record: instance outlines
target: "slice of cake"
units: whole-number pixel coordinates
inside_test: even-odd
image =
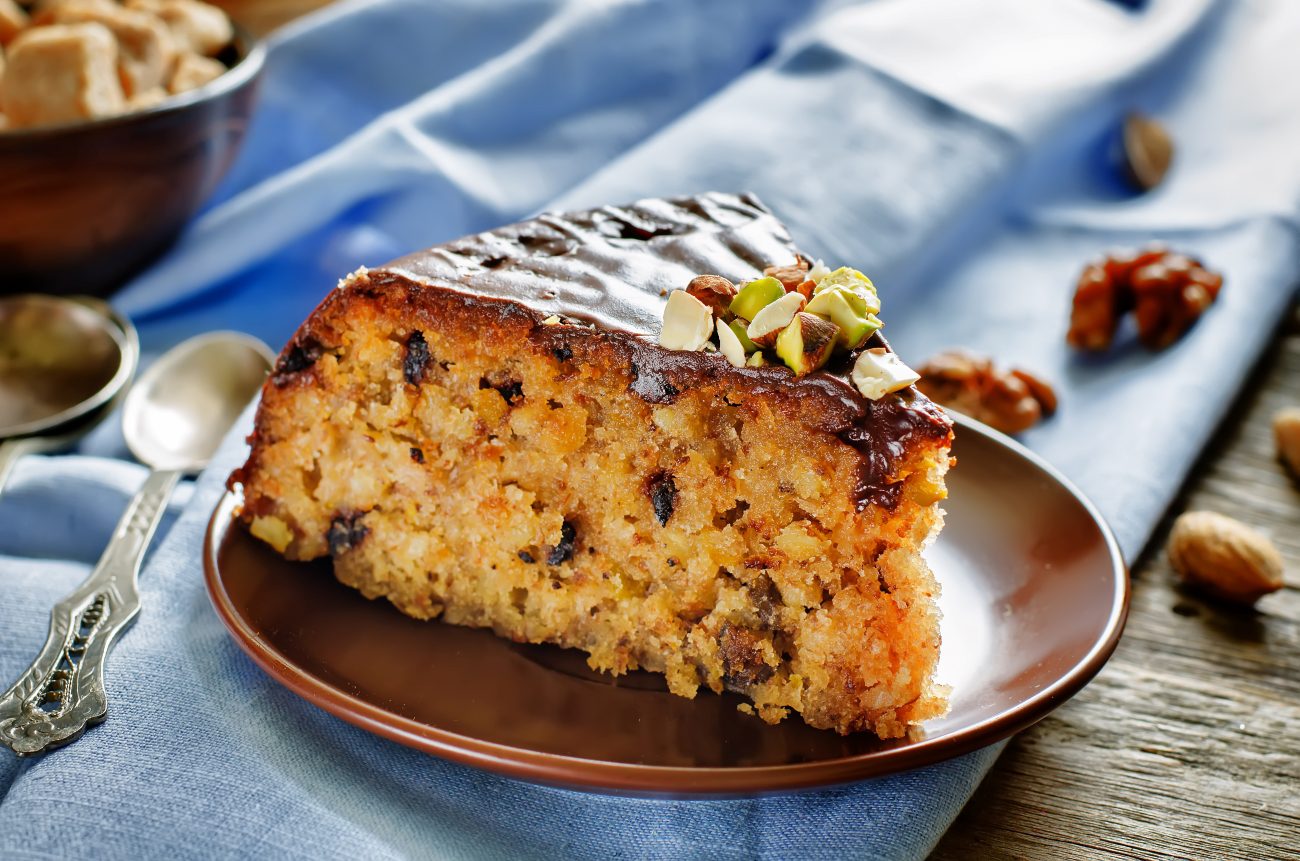
[[[244,489],[243,519],[255,535],[292,560],[330,556],[338,579],[415,617],[488,628],[517,642],[546,642],[585,650],[591,667],[617,674],[639,668],[664,674],[671,692],[692,698],[700,688],[741,692],[768,723],[794,710],[815,727],[893,737],[944,710],[944,695],[931,683],[939,648],[937,586],[920,553],[939,523],[952,427],[943,412],[910,385],[915,379],[879,335],[878,300],[870,281],[852,269],[828,270],[797,255],[783,226],[753,198],[712,194],[537,218],[454,242],[349,277],[316,309],[285,349],[263,392],[247,464],[230,478]]]

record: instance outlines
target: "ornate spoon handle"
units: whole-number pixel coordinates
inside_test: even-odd
[[[107,655],[114,638],[131,623],[139,610],[138,575],[142,559],[181,473],[170,471],[153,471],[132,500],[93,572],[80,586],[53,608],[48,638],[35,662],[0,699],[0,741],[21,756],[36,754],[76,740],[88,725],[101,722],[108,712],[103,673]]]

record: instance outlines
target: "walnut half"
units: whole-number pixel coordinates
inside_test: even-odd
[[[1057,407],[1057,399],[1051,385],[1023,369],[1001,370],[990,359],[960,350],[948,350],[935,355],[917,370],[922,377],[917,385],[920,390],[935,401],[1009,434],[1023,432],[1054,412]]]
[[[1088,264],[1079,277],[1074,295],[1068,343],[1081,350],[1101,351],[1110,347],[1123,316],[1131,310],[1135,314],[1139,340],[1150,349],[1163,349],[1181,337],[1217,298],[1223,284],[1223,275],[1209,271],[1198,259],[1158,246],[1152,246],[1139,252],[1123,252],[1110,255],[1105,260]]]

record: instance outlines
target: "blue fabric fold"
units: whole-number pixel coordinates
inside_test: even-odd
[[[290,25],[273,39],[260,108],[239,163],[179,244],[113,300],[136,320],[149,353],[209,328],[236,328],[280,345],[340,276],[414,249],[550,209],[714,189],[758,192],[811,254],[864,268],[881,286],[890,341],[914,363],[942,347],[967,346],[1051,377],[1063,401],[1060,413],[1024,438],[1092,495],[1133,559],[1251,368],[1294,290],[1300,255],[1300,111],[1291,81],[1300,73],[1300,7],[1280,0],[1154,0],[1133,9],[1100,0],[929,0],[813,3],[782,0],[626,0],[622,2],[353,0]],[[240,460],[247,415],[197,485],[145,568],[143,616],[117,647],[108,671],[113,717],[72,746],[33,762],[0,755],[0,857],[43,857],[51,848],[98,857],[920,858],[927,854],[996,757],[999,747],[902,775],[819,792],[752,800],[671,802],[586,795],[499,778],[404,749],[320,713],[271,681],[232,644],[206,601],[198,556],[202,532],[229,469]],[[0,680],[14,679],[43,641],[48,607],[84,575],[143,471],[121,461],[120,435],[105,428],[75,457],[28,459],[0,498]],[[1222,299],[1178,345],[1155,355],[1133,346],[1129,331],[1109,356],[1081,359],[1063,345],[1072,285],[1084,261],[1108,249],[1155,239],[1195,253],[1227,277]],[[1105,146],[1127,109],[1158,113],[1179,147],[1166,183],[1142,197],[1122,190]]]

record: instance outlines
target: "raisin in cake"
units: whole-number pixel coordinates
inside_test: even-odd
[[[245,494],[241,517],[255,535],[292,560],[330,556],[338,579],[413,616],[490,629],[517,642],[546,642],[585,650],[591,667],[617,674],[639,668],[664,674],[671,692],[691,698],[702,688],[741,692],[765,721],[777,722],[793,709],[815,727],[893,737],[944,710],[944,694],[931,682],[939,650],[937,586],[920,553],[939,523],[952,427],[942,411],[910,385],[915,379],[880,336],[874,287],[854,269],[829,270],[798,255],[784,227],[753,197],[712,194],[536,218],[452,242],[347,278],[322,302],[286,347],[263,392],[247,463],[230,478]]]

